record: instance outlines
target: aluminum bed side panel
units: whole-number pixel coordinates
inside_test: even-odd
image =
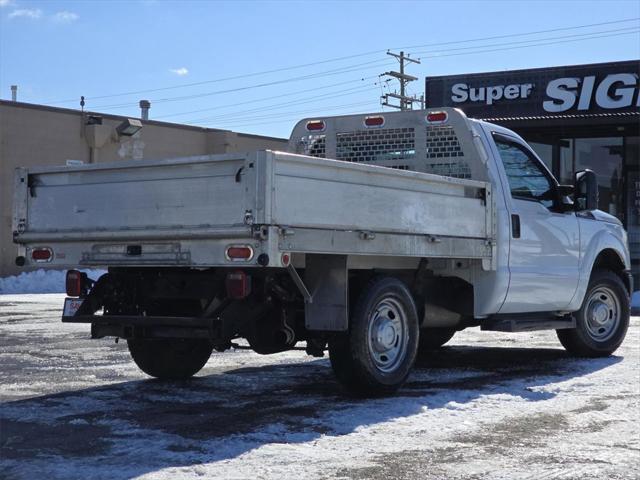
[[[287,226],[337,230],[360,230],[414,234],[427,234],[459,237],[486,238],[491,236],[487,229],[489,208],[479,196],[483,189],[490,189],[489,185],[481,182],[440,177],[416,172],[408,172],[379,167],[277,153],[275,157],[272,178],[272,219],[274,223]]]
[[[246,189],[245,182],[236,182],[237,171],[247,163],[243,156],[204,162],[184,162],[173,164],[162,163],[129,167],[56,170],[30,174],[28,179],[30,187],[27,196],[26,232],[64,231],[111,231],[146,228],[171,228],[242,225],[246,205],[252,203],[255,189]],[[252,176],[252,171],[241,174]]]

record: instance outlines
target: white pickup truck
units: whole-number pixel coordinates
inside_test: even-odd
[[[151,161],[137,161],[54,168],[17,169],[15,180],[14,240],[19,246],[18,265],[63,268],[107,267],[109,272],[95,280],[78,270],[67,271],[67,297],[62,322],[90,322],[92,339],[110,336],[125,338],[134,361],[147,375],[170,379],[191,377],[205,365],[214,349],[221,351],[238,345],[233,341],[243,337],[257,353],[267,354],[291,349],[303,341],[308,354],[322,356],[327,348],[336,377],[350,391],[367,396],[392,392],[405,381],[417,356],[443,345],[458,331],[475,325],[489,331],[523,331],[555,329],[563,346],[574,356],[605,356],[617,350],[628,329],[632,281],[626,233],[617,219],[597,209],[597,187],[594,172],[577,172],[575,186],[560,185],[524,140],[505,128],[467,118],[460,110],[447,109],[356,115],[301,120],[292,132],[289,153],[269,151]]]

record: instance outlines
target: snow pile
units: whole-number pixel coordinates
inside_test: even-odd
[[[40,269],[32,272],[24,272],[19,275],[0,278],[0,294],[50,293],[61,293],[65,292],[65,281],[66,271]],[[83,270],[92,280],[96,280],[107,271],[103,270]]]

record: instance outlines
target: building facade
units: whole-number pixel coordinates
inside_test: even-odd
[[[119,136],[116,128],[128,118],[118,116],[9,101],[0,101],[0,276],[12,275],[24,270],[15,266],[16,248],[12,240],[11,222],[12,216],[13,177],[15,167],[43,166],[59,166],[77,162],[88,163],[146,159],[156,159],[211,154],[240,152],[261,149],[286,150],[288,140],[276,138],[148,120],[141,120],[141,128],[134,136]]]
[[[614,215],[622,221],[628,231],[635,285],[640,284],[640,60],[618,62],[447,76],[427,77],[425,90],[428,108],[447,106],[461,108],[469,117],[481,119],[507,127],[523,137],[552,171],[561,184],[573,184],[574,172],[588,168],[596,172],[599,186],[599,208]]]

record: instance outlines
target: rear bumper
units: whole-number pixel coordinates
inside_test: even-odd
[[[178,317],[156,316],[122,316],[82,315],[77,315],[73,316],[62,316],[62,323],[88,323],[100,325],[110,324],[111,325],[150,326],[169,326],[192,327],[206,327],[210,326],[213,319],[197,317]]]
[[[204,338],[215,342],[221,338],[222,334],[219,320],[215,318],[191,317],[143,316],[128,316],[76,315],[74,316],[62,316],[62,323],[91,323],[91,338],[101,338],[109,336],[127,339],[132,338]]]

